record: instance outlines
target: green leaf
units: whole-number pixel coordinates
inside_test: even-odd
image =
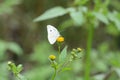
[[[8,43],[8,49],[12,51],[18,55],[21,55],[23,53],[22,49],[17,43],[11,42],[12,43]]]
[[[115,23],[115,24],[119,31],[120,31],[120,20],[116,20]]]
[[[8,42],[1,40],[0,41],[0,58],[1,60],[6,50],[8,50],[8,49],[12,51],[18,55],[21,55],[23,52],[21,47],[16,43],[12,42]],[[5,57],[4,56],[4,58],[5,58]]]
[[[22,64],[19,64],[17,67],[17,72],[20,73],[21,72],[23,68]]]
[[[115,25],[111,23],[112,24],[110,24],[107,26],[105,31],[109,34],[113,36],[118,36],[119,34],[119,30],[116,26],[115,28]]]
[[[94,60],[98,63],[95,64],[96,67],[95,68],[99,71],[103,71],[103,72],[107,71],[107,66],[105,62],[103,61],[105,60]]]
[[[12,71],[12,72],[16,74],[17,72],[17,68],[15,64],[13,63],[12,62],[10,67]]]
[[[67,10],[63,8],[58,6],[59,7],[55,7],[53,8],[48,10],[44,13],[38,17],[33,20],[36,22],[41,21],[54,18],[60,16],[64,15],[65,14],[69,12]]]
[[[74,11],[70,12],[70,15],[73,20],[76,26],[77,25],[82,25],[85,21],[83,13],[80,11]]]
[[[120,29],[120,21],[118,17],[117,18],[116,13],[110,13],[109,11],[108,16],[109,20],[113,22],[114,22],[114,23],[116,26],[119,31]]]
[[[70,19],[63,21],[60,25],[60,30],[64,30],[69,27],[72,26],[73,26],[74,23],[72,19]]]
[[[67,55],[67,45],[62,51],[60,55],[59,56],[59,62],[64,62]]]
[[[109,53],[108,60],[112,66],[116,67],[120,67],[120,56],[119,52],[120,54],[119,50],[118,52],[113,52]],[[114,55],[114,53],[115,53],[115,54]]]
[[[116,20],[116,18],[114,14],[109,12],[107,16],[108,16],[109,20],[112,21]]]
[[[93,12],[93,14],[97,19],[106,24],[110,23],[109,22],[107,16],[106,16],[103,14],[99,12]]]
[[[67,67],[66,67],[62,69],[62,72],[65,71],[71,70],[71,68]]]

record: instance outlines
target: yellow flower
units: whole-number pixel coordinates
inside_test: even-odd
[[[50,60],[55,60],[56,58],[56,56],[55,55],[51,55],[49,56]]]
[[[64,41],[64,37],[61,36],[57,38],[57,42],[61,42],[60,43]]]

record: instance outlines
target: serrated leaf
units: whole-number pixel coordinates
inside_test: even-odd
[[[106,24],[110,23],[109,22],[107,16],[104,15],[104,14],[97,12],[93,12],[93,14],[97,19]]]
[[[64,15],[65,14],[68,12],[67,10],[59,6],[60,7],[55,7],[51,9],[48,10],[44,13],[38,17],[34,19],[34,23],[35,22],[41,21],[53,18]]]
[[[23,52],[22,53],[22,48],[16,43],[11,42],[11,43],[6,44],[9,46],[7,46],[9,50],[10,50],[17,54],[17,55],[21,55]]]
[[[67,45],[62,51],[59,56],[59,61],[60,63],[65,61],[65,59],[67,55]]]
[[[71,14],[70,15],[76,26],[77,25],[82,25],[85,21],[83,13],[79,11],[73,11],[69,13]]]

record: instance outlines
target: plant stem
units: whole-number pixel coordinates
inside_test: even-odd
[[[54,68],[55,71],[53,75],[51,80],[55,80],[55,79],[57,72],[56,68]]]
[[[17,77],[18,80],[23,80],[19,77]]]
[[[25,77],[20,74],[17,74],[16,76],[17,80],[27,80]]]
[[[67,66],[70,62],[71,61],[67,61],[62,65],[61,66],[57,71],[59,74],[60,70],[61,72],[63,68]]]
[[[85,62],[85,75],[84,80],[90,80],[90,72],[91,64],[90,55],[92,46],[92,42],[94,29],[93,25],[91,23],[91,27],[90,25],[89,27],[88,31],[89,29],[88,33],[87,46],[86,55],[85,59],[86,57]]]
[[[23,80],[20,78],[20,74],[16,74],[16,78],[19,80]]]

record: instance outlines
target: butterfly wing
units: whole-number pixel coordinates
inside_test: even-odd
[[[49,40],[50,44],[54,44],[56,41],[56,40],[60,35],[60,34],[56,28],[50,25],[47,25],[48,38],[48,42]]]

